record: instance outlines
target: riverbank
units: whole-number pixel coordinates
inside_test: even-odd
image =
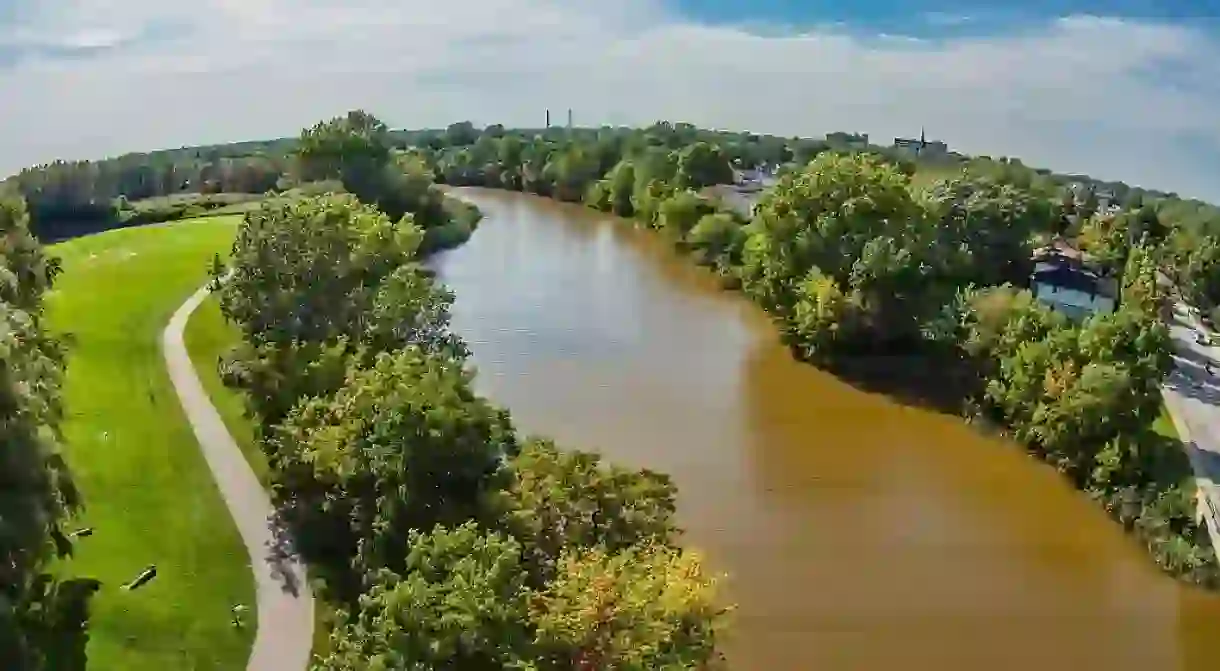
[[[245,391],[225,384],[220,373],[220,366],[225,357],[242,342],[240,331],[225,319],[214,296],[208,296],[192,314],[184,330],[185,345],[198,377],[209,398],[261,484],[270,488],[270,469],[266,456],[259,445],[254,424],[249,414],[249,402]],[[468,241],[482,218],[477,206],[455,194],[446,194],[446,205],[453,217],[449,225],[426,230],[419,254],[421,262],[440,253],[457,248]],[[329,634],[336,621],[335,608],[323,600],[316,600],[312,650],[315,655],[325,655],[329,650]]]
[[[230,276],[216,292],[224,315],[238,325],[245,341],[226,363],[226,380],[249,390],[250,413],[263,435],[278,513],[310,568],[318,593],[342,615],[318,664],[335,669],[361,668],[372,648],[427,666],[484,665],[490,659],[582,658],[592,655],[613,664],[698,666],[715,655],[715,632],[723,622],[713,576],[704,574],[697,555],[674,542],[672,487],[664,476],[601,465],[597,456],[553,449],[550,443],[517,435],[509,414],[473,392],[465,345],[448,329],[452,293],[426,280],[418,265],[419,232],[401,229],[382,212],[349,196],[329,195],[247,218],[229,259]],[[482,644],[472,651],[455,641],[435,649],[437,627],[403,621],[421,611],[437,618],[435,596],[376,598],[399,581],[420,581],[466,605],[471,577],[510,580],[490,593],[478,591],[479,611],[468,614]],[[599,574],[614,576],[623,606],[612,623],[615,650],[580,639],[551,639],[550,620],[573,607],[558,599],[584,603]],[[555,537],[551,524],[536,529],[537,520],[557,520],[560,529],[591,506],[606,523]],[[487,599],[505,609],[506,624],[531,634],[506,640],[503,627],[480,621]],[[514,566],[469,566],[470,553],[499,546]],[[272,240],[290,251],[267,284],[265,245]],[[392,638],[368,641],[368,618],[397,620]],[[625,631],[641,618],[651,623],[649,632]],[[533,489],[557,476],[566,486]],[[593,574],[594,579],[570,582],[573,573]],[[541,599],[554,605],[540,610],[532,606]],[[301,314],[325,316],[317,321],[299,319]],[[353,509],[370,510],[370,516],[348,514]],[[321,272],[334,279],[310,282]],[[417,564],[432,555],[426,572]],[[654,592],[676,590],[672,598]]]
[[[1155,431],[1151,423],[1126,439],[1139,446],[1138,467],[1141,479],[1137,489],[1129,486],[1106,490],[1085,488],[1085,492],[1142,545],[1157,565],[1165,572],[1183,581],[1213,589],[1220,587],[1220,564],[1212,550],[1208,533],[1194,518],[1194,474],[1183,451]],[[963,393],[978,389],[978,380],[971,380],[968,373],[954,373],[952,384],[938,384],[928,377],[930,373],[944,374],[943,363],[919,354],[901,356],[904,361],[900,374],[893,374],[892,359],[884,357],[843,357],[823,365],[844,379],[865,389],[886,394],[901,400],[974,419],[978,408]],[[726,287],[737,288],[740,284],[735,276],[735,268],[731,263],[716,262],[697,252],[687,256],[722,276]],[[643,229],[661,233],[679,250],[689,251],[690,247],[670,227],[649,225],[634,219],[624,219]],[[1047,455],[1036,449],[1029,449],[1031,456],[1047,459]],[[725,215],[741,221],[739,214],[721,211]],[[1002,426],[999,433],[1009,433]],[[677,230],[692,230],[687,226]]]
[[[1066,671],[1097,666],[1124,671],[1152,669],[1209,670],[1220,600],[1165,577],[1102,509],[1020,448],[971,428],[955,416],[911,407],[882,394],[865,392],[790,356],[764,313],[677,253],[660,236],[584,208],[530,195],[471,189],[487,220],[468,244],[436,258],[437,277],[456,294],[452,325],[472,349],[477,393],[510,410],[520,432],[553,436],[563,444],[599,449],[611,462],[668,473],[679,491],[678,518],[686,543],[704,550],[716,569],[729,575],[724,590],[738,607],[725,653],[737,671],[820,668],[996,669]]]

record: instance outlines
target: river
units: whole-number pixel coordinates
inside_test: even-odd
[[[672,251],[657,235],[590,211],[520,194],[463,189],[486,215],[471,242],[437,258],[439,275],[456,293],[454,326],[473,348],[480,392],[508,408],[524,431],[552,436],[565,446],[599,450],[619,464],[667,471],[679,487],[679,521],[687,531],[686,542],[703,550],[715,568],[729,574],[725,591],[739,607],[726,651],[734,670],[870,669],[1209,670],[1220,668],[1220,599],[1183,587],[1158,572],[1145,553],[1095,506],[1017,448],[974,432],[958,420],[863,392],[790,358],[762,312]]]

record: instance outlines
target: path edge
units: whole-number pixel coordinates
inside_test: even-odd
[[[257,606],[256,632],[246,671],[293,671],[306,669],[311,659],[314,628],[314,600],[303,564],[296,558],[273,568],[268,558],[275,539],[270,524],[273,508],[269,498],[206,392],[185,346],[184,331],[190,317],[210,294],[212,282],[208,282],[189,297],[174,313],[163,331],[161,344],[164,361],[183,412],[190,424],[227,509],[243,540],[255,582]],[[285,590],[283,576],[286,572],[297,587],[295,594]]]

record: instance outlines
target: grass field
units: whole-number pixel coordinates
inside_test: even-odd
[[[52,330],[72,335],[66,390],[66,455],[87,506],[78,524],[94,528],[93,536],[78,541],[75,556],[61,568],[68,574],[99,579],[103,586],[91,604],[88,651],[89,669],[135,671],[242,669],[248,654],[254,628],[234,629],[230,610],[236,603],[253,604],[254,593],[248,558],[171,387],[160,349],[160,335],[171,314],[205,280],[208,263],[215,253],[227,253],[239,218],[215,217],[146,227],[116,230],[62,243],[51,250],[63,259],[64,271],[48,301]],[[137,591],[119,588],[151,564],[157,565],[157,577]]]

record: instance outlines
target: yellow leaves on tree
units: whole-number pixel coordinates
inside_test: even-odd
[[[562,559],[558,576],[533,598],[530,608],[538,645],[570,660],[573,669],[622,670],[710,668],[719,661],[714,642],[728,612],[717,603],[717,580],[708,575],[698,554],[657,545],[644,545],[611,555],[599,548],[569,553]]]

